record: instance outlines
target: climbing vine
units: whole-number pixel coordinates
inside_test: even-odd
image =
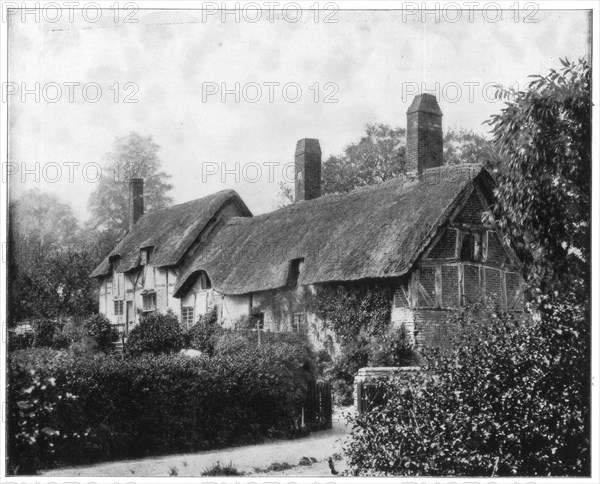
[[[394,289],[390,283],[378,282],[365,283],[359,284],[327,284],[319,287],[312,301],[314,311],[334,332],[342,345],[356,341],[359,335],[370,337],[380,335],[389,328],[391,315],[391,307]]]

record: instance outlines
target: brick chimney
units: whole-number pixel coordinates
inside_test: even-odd
[[[407,137],[406,160],[406,172],[417,171],[419,176],[428,168],[443,166],[443,146],[442,113],[435,96],[431,94],[420,94],[415,97],[407,112]]]
[[[129,182],[129,228],[131,229],[136,222],[144,215],[144,198],[143,191],[144,181],[140,178],[131,178]]]
[[[304,138],[297,142],[295,154],[295,201],[309,200],[317,198],[321,196],[321,150],[319,140],[317,139]]]

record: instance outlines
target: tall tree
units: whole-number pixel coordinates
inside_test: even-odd
[[[367,124],[365,135],[360,140],[345,147],[342,154],[330,156],[323,164],[322,175],[322,194],[346,193],[363,186],[374,185],[399,176],[405,172],[406,130],[398,127],[394,128],[384,124]],[[471,131],[450,129],[444,136],[444,164],[473,163],[481,163],[490,167],[498,166],[501,160],[487,139]],[[281,182],[278,197],[280,206],[286,205],[294,201],[293,185],[289,183]]]
[[[145,212],[151,211],[165,207],[172,203],[172,199],[167,193],[173,188],[169,181],[170,175],[161,170],[161,161],[158,155],[159,147],[150,136],[144,137],[134,131],[126,136],[118,138],[114,142],[112,151],[108,154],[102,177],[95,191],[91,194],[88,204],[92,217],[89,229],[113,232],[116,238],[124,234],[128,227],[129,220],[128,201],[128,183],[131,178],[144,178],[144,200]]]
[[[581,290],[584,300],[587,296],[590,272],[591,178],[591,66],[587,60],[581,58],[577,63],[562,59],[563,68],[559,71],[551,70],[547,76],[534,76],[528,90],[519,92],[499,90],[498,96],[510,100],[500,114],[493,116],[490,121],[495,144],[506,160],[505,169],[499,174],[499,187],[496,192],[498,203],[495,213],[497,222],[511,236],[526,246],[531,256],[528,260],[528,272],[532,285],[542,292]]]
[[[96,306],[94,281],[90,280],[88,276],[96,261],[95,257],[94,244],[85,244],[82,239],[83,234],[70,206],[55,195],[36,190],[28,190],[9,206],[9,227],[10,235],[9,265],[10,291],[9,318],[11,322],[33,318],[56,317],[89,314]]]

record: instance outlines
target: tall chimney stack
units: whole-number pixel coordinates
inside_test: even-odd
[[[143,191],[144,181],[140,178],[131,178],[129,182],[129,229],[131,229],[136,222],[144,215],[144,198]]]
[[[443,146],[442,113],[435,96],[431,94],[418,94],[414,99],[407,112],[407,137],[406,160],[406,172],[418,171],[419,178],[427,168],[439,167],[443,165]]]
[[[295,201],[309,200],[317,198],[321,196],[321,150],[319,140],[317,139],[304,138],[297,142],[295,153]]]

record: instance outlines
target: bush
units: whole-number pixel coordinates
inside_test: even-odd
[[[257,347],[257,343],[250,340],[245,333],[240,332],[233,330],[235,331],[224,331],[217,339],[214,348],[214,355],[235,355],[244,352],[251,351]]]
[[[214,352],[216,343],[219,337],[222,333],[221,328],[218,324],[217,317],[217,309],[215,307],[200,317],[198,322],[188,331],[186,337],[189,341],[188,345],[190,348],[198,350],[210,356],[212,356]]]
[[[384,334],[373,338],[368,347],[368,365],[373,367],[406,366],[416,365],[417,360],[417,356],[409,339],[404,326],[391,329]]]
[[[33,332],[17,333],[13,331],[8,331],[8,351],[10,352],[15,351],[20,349],[24,349],[33,347],[35,334]]]
[[[147,355],[125,358],[116,354],[76,355],[72,353],[43,349],[23,350],[10,354],[8,395],[9,433],[8,452],[9,468],[12,473],[31,473],[40,468],[84,464],[106,460],[179,452],[189,452],[258,441],[268,436],[294,436],[299,426],[308,380],[314,377],[311,355],[303,346],[282,341],[249,348],[240,353],[215,354],[214,358],[196,359],[175,355]]]
[[[84,321],[84,327],[88,335],[91,336],[97,345],[98,349],[102,351],[106,351],[112,347],[113,342],[117,340],[118,334],[115,328],[111,325],[109,320],[103,314],[95,314]]]
[[[589,406],[588,326],[584,313],[568,302],[554,301],[546,305],[539,322],[525,323],[482,307],[460,313],[451,322],[463,328],[452,355],[430,359],[429,373],[424,372],[374,384],[386,393],[387,403],[355,419],[351,439],[345,450],[350,468],[358,474],[371,475],[470,476],[528,476],[585,475],[589,473]]]
[[[64,324],[57,320],[44,319],[35,321],[32,324],[34,331],[34,335],[33,346],[37,348],[53,348],[60,349],[68,347],[68,341],[60,334]]]
[[[164,353],[172,353],[181,350],[183,346],[183,335],[177,317],[170,309],[166,313],[162,313],[155,311],[147,314],[142,317],[139,324],[130,332],[126,344],[126,348],[127,354],[133,356],[140,355],[144,353],[152,353],[156,355]]]

